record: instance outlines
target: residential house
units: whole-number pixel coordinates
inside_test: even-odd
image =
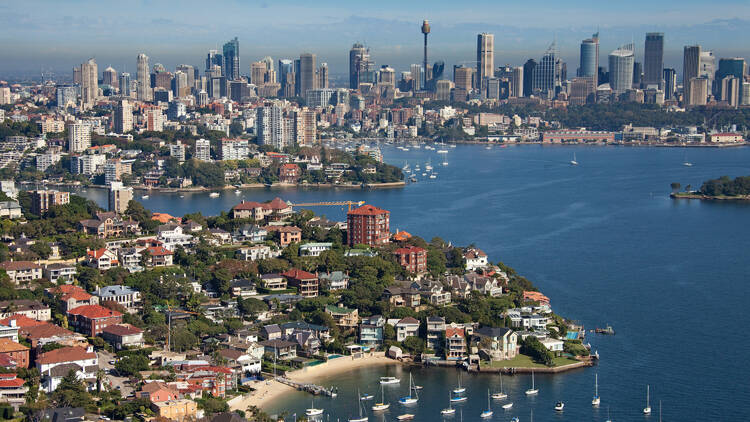
[[[22,213],[22,209],[19,203],[15,201],[2,201],[0,204],[0,217],[6,217],[12,219],[21,218],[23,214]]]
[[[290,360],[297,357],[296,350],[297,343],[279,339],[272,340],[267,340],[259,343],[264,347],[264,353],[274,356],[279,360]]]
[[[293,211],[290,205],[277,197],[271,201],[266,203],[250,202],[243,201],[232,209],[232,218],[237,219],[245,219],[250,218],[256,221],[261,221],[267,218],[271,220],[279,220],[291,215]]]
[[[75,372],[78,379],[83,380],[87,385],[89,390],[93,390],[96,385],[96,372],[99,370],[97,354],[93,351],[93,347],[63,347],[38,355],[36,359],[36,366],[42,375],[42,388],[45,392],[50,393],[54,391],[65,376],[71,371]]]
[[[141,296],[140,292],[130,287],[122,285],[112,285],[110,286],[106,286],[94,291],[94,295],[96,295],[101,303],[108,301],[115,302],[129,310],[135,310],[141,306]]]
[[[238,259],[248,261],[254,261],[262,259],[267,259],[275,257],[270,247],[266,245],[255,245],[255,246],[239,248],[236,252]]]
[[[0,356],[10,361],[15,363],[15,367],[20,368],[28,368],[30,360],[29,349],[30,348],[8,338],[0,338]]]
[[[279,170],[279,181],[282,183],[286,183],[293,184],[298,182],[301,175],[301,168],[297,164],[291,163],[282,164]]]
[[[545,330],[548,323],[548,317],[534,313],[524,312],[518,309],[510,309],[506,311],[506,316],[511,320],[511,327],[518,329],[529,330]]]
[[[426,340],[427,348],[431,349],[436,352],[440,351],[443,345],[442,337],[444,336],[446,328],[445,318],[434,316],[426,317]]]
[[[264,297],[263,301],[267,303],[272,311],[283,311],[281,310],[291,311],[296,303],[305,298],[300,295],[292,294],[271,294]]]
[[[62,306],[65,311],[86,305],[99,305],[99,299],[97,296],[93,296],[80,287],[75,285],[62,285],[46,289],[47,294],[56,298],[62,303]]]
[[[261,331],[264,338],[268,340],[272,340],[281,339],[283,334],[278,324],[270,324],[262,327]]]
[[[90,337],[99,335],[106,326],[116,324],[122,323],[122,318],[123,314],[117,311],[109,309],[99,305],[83,305],[67,311],[69,322],[76,331]]]
[[[450,275],[446,277],[450,289],[452,294],[453,295],[459,298],[465,298],[469,296],[472,291],[472,287],[462,276],[454,275]]]
[[[308,330],[296,330],[287,336],[285,340],[293,342],[297,345],[298,355],[310,357],[317,355],[320,349],[321,345],[320,339],[316,336],[315,332]]]
[[[217,246],[228,244],[232,242],[232,235],[228,232],[220,228],[211,228],[208,235],[210,244]]]
[[[561,356],[564,350],[564,343],[562,340],[551,338],[546,338],[539,341],[546,347],[546,348],[556,356]]]
[[[264,228],[257,225],[251,224],[245,224],[240,227],[236,228],[233,232],[232,236],[236,241],[241,242],[246,242],[259,243],[265,241],[269,232]]]
[[[341,306],[326,305],[325,312],[331,316],[339,327],[350,329],[351,328],[356,328],[359,323],[359,315],[357,309],[352,309]]]
[[[471,271],[488,266],[488,258],[487,254],[480,249],[476,248],[468,248],[463,254],[466,264],[466,270]]]
[[[119,262],[122,267],[128,269],[129,272],[133,273],[142,271],[143,269],[141,265],[142,259],[142,254],[137,248],[133,247],[119,248],[117,252]]]
[[[477,338],[477,344],[480,354],[484,355],[485,359],[494,360],[505,360],[514,358],[517,354],[518,348],[517,343],[518,335],[509,328],[503,327],[491,327],[485,326],[475,331],[473,336]]]
[[[150,381],[146,380],[145,384],[142,386],[140,391],[136,392],[136,396],[139,398],[147,399],[153,403],[159,402],[163,402],[171,400],[175,400],[179,398],[179,392],[175,389],[162,381]]]
[[[196,401],[187,399],[175,399],[177,400],[172,400],[156,402],[152,402],[151,408],[158,417],[177,422],[189,421],[197,419],[198,410]]]
[[[371,346],[377,346],[383,343],[384,338],[384,334],[383,332],[386,321],[381,315],[374,315],[369,317],[363,317],[360,325],[359,340],[360,344]]]
[[[27,402],[25,396],[29,389],[29,387],[25,386],[25,380],[17,377],[16,373],[2,373],[0,376],[0,402],[6,403],[10,404],[16,411]]]
[[[474,273],[466,273],[464,278],[473,291],[477,291],[483,294],[493,297],[498,297],[502,295],[502,285],[493,277],[485,276]]]
[[[287,246],[292,243],[297,243],[301,242],[302,238],[302,231],[300,228],[293,226],[267,226],[266,229],[268,233],[278,233],[276,236],[279,243],[282,248]]]
[[[444,355],[447,360],[462,359],[466,356],[467,347],[466,336],[464,328],[448,326],[445,331],[445,338]]]
[[[420,273],[427,270],[427,250],[414,246],[408,246],[396,249],[394,252],[398,263],[407,271],[411,273]]]
[[[320,256],[321,253],[325,251],[331,250],[332,246],[332,242],[311,242],[300,245],[299,250],[300,256]]]
[[[173,252],[179,246],[188,249],[193,245],[194,237],[190,234],[185,233],[183,226],[175,223],[169,223],[157,227],[157,240],[161,242],[161,246]]]
[[[328,288],[328,290],[334,291],[339,290],[343,290],[348,288],[350,279],[348,275],[341,271],[334,271],[330,273],[323,273],[318,275],[320,281],[322,285]]]
[[[7,318],[13,315],[23,315],[29,318],[40,321],[47,321],[51,319],[51,311],[49,306],[45,305],[38,301],[23,299],[14,299],[12,300],[0,301],[0,318]]]
[[[241,297],[243,298],[253,296],[257,294],[255,283],[250,280],[246,279],[235,279],[230,282],[230,288],[232,296],[237,297]]]
[[[101,332],[102,338],[113,346],[117,350],[133,347],[143,347],[145,343],[143,337],[143,330],[140,329],[130,324],[112,324],[104,327]]]
[[[444,306],[451,303],[451,293],[445,290],[443,284],[434,280],[429,280],[421,283],[419,290],[420,294],[425,301],[436,306]]]
[[[87,234],[96,236],[100,238],[121,237],[128,235],[140,235],[140,229],[139,224],[131,219],[125,220],[115,212],[98,212],[94,218],[80,221],[79,228]]]
[[[8,325],[0,323],[0,339],[9,339],[17,342],[19,339],[18,335],[20,327],[17,324],[17,320],[13,319],[8,319]],[[33,322],[38,323],[38,320]]]
[[[383,295],[384,300],[387,300],[391,305],[399,307],[404,306],[402,307],[418,308],[421,302],[421,299],[419,290],[409,287],[390,286],[384,290]]]
[[[45,265],[43,272],[45,278],[47,278],[52,284],[68,283],[72,283],[77,273],[76,265],[64,263],[53,263]]]
[[[412,317],[407,317],[402,319],[396,323],[394,327],[396,331],[396,341],[402,342],[409,337],[417,337],[420,324],[419,321]]]
[[[534,291],[523,291],[523,297],[525,301],[536,302],[540,304],[550,306],[550,299],[544,295],[540,292]]]
[[[28,261],[6,261],[1,263],[0,264],[0,269],[4,270],[9,277],[11,282],[17,285],[23,283],[27,283],[33,280],[38,280],[42,278],[42,267],[34,262]]]
[[[23,327],[19,331],[19,335],[27,340],[31,346],[35,351],[41,350],[41,347],[50,343],[55,343],[70,347],[88,345],[86,338],[81,335],[56,325],[46,322],[36,325]]]
[[[220,349],[217,353],[223,358],[225,359],[230,367],[238,369],[241,374],[259,374],[261,371],[261,364],[262,352],[260,357],[254,357],[245,352],[234,349]]]
[[[148,252],[148,256],[147,265],[150,267],[160,267],[169,266],[173,265],[173,252],[167,249],[162,246],[154,246],[146,249]]]
[[[330,339],[330,333],[328,327],[322,325],[312,324],[302,321],[292,321],[280,325],[282,332],[282,336],[288,336],[297,331],[309,331],[314,333],[318,338],[322,340],[326,340]]]
[[[283,290],[287,289],[287,279],[280,274],[273,273],[269,274],[264,274],[260,276],[262,285],[265,289],[272,290]]]
[[[119,262],[116,253],[105,248],[87,251],[87,261],[88,266],[104,271],[108,270],[119,265]]]
[[[297,287],[299,295],[306,297],[317,297],[319,289],[319,281],[316,275],[296,268],[293,268],[281,274],[287,279],[288,285]]]

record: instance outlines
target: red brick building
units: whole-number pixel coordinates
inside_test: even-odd
[[[283,276],[287,279],[288,285],[293,286],[298,288],[298,294],[304,297],[314,297],[318,296],[319,284],[319,280],[316,275],[299,269],[293,268],[281,274]]]
[[[280,182],[285,183],[297,183],[301,175],[301,169],[297,164],[289,163],[287,164],[283,164],[279,169],[279,178]]]
[[[394,251],[399,264],[408,271],[414,273],[418,273],[426,271],[427,250],[414,246],[409,246],[405,247],[399,248]]]
[[[15,363],[15,367],[28,368],[29,364],[29,348],[8,338],[0,338],[0,356],[6,356],[10,361]]]
[[[390,236],[389,218],[390,212],[371,205],[365,205],[347,213],[348,232],[348,243],[351,247],[357,244],[364,244],[370,246],[379,246],[388,243]]]
[[[118,324],[122,323],[122,313],[104,307],[99,305],[87,305],[78,307],[67,312],[70,324],[76,331],[90,337],[96,336],[102,332],[103,328],[109,325]]]

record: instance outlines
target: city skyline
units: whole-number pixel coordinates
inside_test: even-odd
[[[281,59],[298,57],[303,52],[315,53],[319,62],[328,62],[332,75],[347,74],[349,49],[354,42],[365,43],[378,66],[388,64],[398,71],[408,70],[411,64],[421,62],[422,38],[417,28],[423,19],[428,19],[433,29],[430,35],[430,61],[443,60],[449,64],[475,60],[476,35],[483,32],[495,34],[495,67],[507,64],[520,66],[529,58],[539,58],[553,39],[557,40],[558,52],[575,75],[580,42],[599,28],[602,55],[634,39],[636,61],[643,62],[643,40],[646,32],[664,32],[664,66],[680,69],[683,45],[700,44],[720,57],[749,56],[750,47],[741,44],[740,29],[750,23],[750,6],[735,1],[722,1],[708,9],[693,1],[684,3],[678,9],[676,2],[666,2],[655,10],[664,10],[661,22],[648,22],[654,18],[642,13],[640,21],[633,12],[625,13],[616,6],[609,5],[595,16],[589,11],[584,13],[581,6],[559,10],[557,23],[545,22],[545,17],[532,14],[530,6],[521,11],[516,5],[498,12],[502,22],[514,22],[514,26],[484,22],[486,15],[476,16],[474,9],[464,10],[439,3],[425,11],[411,4],[392,8],[399,13],[387,14],[388,6],[370,10],[365,4],[355,10],[332,10],[329,5],[337,2],[324,2],[314,10],[300,5],[288,11],[280,6],[258,4],[220,3],[216,8],[248,13],[248,24],[240,25],[232,15],[219,28],[210,18],[217,11],[209,10],[202,14],[173,10],[167,15],[165,5],[142,3],[119,15],[117,25],[106,15],[95,15],[102,8],[84,0],[76,2],[74,19],[72,8],[46,2],[48,7],[31,18],[22,6],[9,4],[0,6],[3,22],[9,33],[0,51],[10,59],[0,64],[0,77],[38,73],[43,67],[61,74],[89,57],[95,57],[102,67],[112,66],[119,72],[137,73],[132,57],[143,52],[151,58],[152,64],[163,63],[169,70],[182,63],[198,66],[209,49],[221,50],[222,44],[236,36],[242,44],[240,74],[249,74],[249,64],[265,56]],[[490,16],[498,7],[478,1],[477,8],[483,4]],[[149,9],[140,20],[135,20],[132,15],[143,8]],[[736,18],[719,20],[728,15]],[[306,14],[304,22],[296,21]],[[579,10],[575,17],[571,10]],[[516,22],[534,22],[521,25]]]

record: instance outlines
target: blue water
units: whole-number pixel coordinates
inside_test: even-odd
[[[658,420],[658,402],[663,401],[663,420],[739,420],[750,412],[750,366],[745,358],[750,342],[744,331],[750,320],[745,309],[749,297],[750,204],[670,200],[668,196],[671,181],[698,187],[703,180],[724,175],[750,175],[750,148],[702,149],[525,146],[488,150],[478,146],[459,146],[448,153],[449,166],[440,166],[442,158],[433,151],[384,149],[386,162],[424,165],[429,158],[440,175],[397,190],[251,190],[238,197],[226,192],[212,200],[205,194],[189,194],[182,200],[173,194],[153,195],[142,203],[151,209],[178,215],[198,211],[211,215],[228,209],[242,198],[262,201],[277,196],[293,201],[361,200],[391,210],[391,229],[404,229],[427,238],[438,236],[461,245],[474,243],[486,251],[493,261],[501,260],[534,282],[551,299],[554,310],[591,328],[611,324],[618,333],[611,337],[589,335],[588,339],[603,357],[600,366],[555,376],[537,376],[540,395],[530,400],[522,396],[530,381],[527,376],[505,377],[506,385],[516,396],[513,411],[505,413],[496,405],[493,420],[502,421],[518,415],[525,421],[533,407],[535,421],[603,421],[609,407],[613,420]],[[455,371],[430,369],[414,372],[425,389],[418,407],[408,411],[424,422],[440,419],[439,410],[446,406],[448,389],[455,383]],[[355,388],[377,391],[375,381],[385,370],[368,368],[328,382],[341,386],[342,393],[337,399],[322,399],[315,404],[330,411],[330,421],[356,414]],[[472,399],[462,407],[465,420],[476,420],[486,405],[486,386],[500,382],[496,376],[465,377]],[[310,396],[295,392],[272,406],[271,411],[289,410],[303,415]],[[595,372],[599,374],[601,407],[597,410],[590,407]],[[651,384],[652,416],[643,417],[646,384]],[[315,209],[333,218],[343,218],[346,210],[332,207]],[[552,408],[556,400],[566,401],[565,413],[557,415]],[[405,386],[386,394],[394,401],[405,393]],[[394,402],[386,421],[403,412]],[[90,190],[86,193],[104,203],[103,194]],[[568,165],[574,150],[580,166]],[[686,156],[695,166],[682,167]]]

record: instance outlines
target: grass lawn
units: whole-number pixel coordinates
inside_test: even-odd
[[[512,367],[519,368],[545,368],[547,365],[536,363],[528,356],[519,354],[514,358],[509,360],[497,361],[493,361],[490,366],[494,368]],[[566,357],[558,357],[553,359],[553,367],[556,367],[570,364],[578,362],[577,360]]]

